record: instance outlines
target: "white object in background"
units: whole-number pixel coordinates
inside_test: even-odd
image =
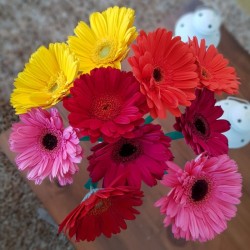
[[[188,13],[182,16],[177,22],[175,28],[175,36],[180,36],[183,42],[187,42],[189,38],[193,38],[195,35],[199,41],[204,38],[208,46],[212,44],[217,47],[220,41],[220,36],[221,38],[220,31],[221,19],[220,15],[213,10],[209,8],[203,7],[205,8],[200,8],[193,12]]]
[[[224,111],[224,113],[221,119],[225,119],[229,121],[231,125],[231,129],[223,134],[228,138],[229,145],[229,148],[238,148],[242,147],[246,145],[250,142],[250,104],[248,101],[241,99],[233,97],[228,97],[227,99],[219,101],[215,104],[218,106],[221,106]]]

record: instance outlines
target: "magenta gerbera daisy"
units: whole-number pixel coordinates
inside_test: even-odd
[[[158,117],[161,118],[166,118],[166,112],[169,111],[175,116],[180,116],[181,114],[178,106],[189,106],[195,97],[194,93],[198,83],[198,76],[196,72],[197,67],[195,63],[195,58],[187,44],[183,43],[179,37],[173,37],[171,32],[164,29],[158,29],[147,34],[143,31],[141,31],[137,39],[137,43],[131,46],[134,52],[134,56],[129,58],[128,60],[135,76],[140,83],[140,91],[146,96],[151,116],[154,118]]]
[[[72,126],[79,129],[82,136],[89,136],[92,142],[95,142],[100,137],[109,142],[119,139],[119,137],[132,131],[134,127],[144,122],[143,116],[148,111],[145,98],[139,91],[139,84],[131,72],[124,72],[110,67],[108,68],[101,68],[92,70],[89,74],[83,74],[74,82],[74,86],[70,89],[71,97],[69,98],[65,98],[63,102],[66,109],[70,111],[69,117],[69,121]]]
[[[191,106],[186,108],[185,113],[181,115],[181,117],[176,118],[176,123],[174,126],[175,130],[182,132],[186,140],[187,144],[189,144],[196,154],[200,154],[200,153],[205,151],[211,155],[214,156],[227,153],[228,151],[228,141],[225,135],[221,134],[225,132],[230,129],[230,124],[227,120],[219,119],[222,116],[223,112],[222,108],[219,106],[215,106],[216,101],[214,97],[214,93],[206,89],[202,90],[196,90],[196,99],[192,102]]]
[[[89,161],[89,165],[88,169],[93,182],[96,182],[103,178],[103,187],[109,186],[115,178],[120,175],[126,173],[127,176],[118,184],[140,187],[141,185],[141,181],[144,181],[147,185],[152,186],[157,183],[156,179],[161,179],[167,167],[165,162],[174,158],[169,148],[171,139],[163,134],[159,125],[148,124],[140,127],[135,130],[130,138],[122,138],[113,143],[106,143],[104,142],[97,145],[92,148],[93,154],[88,157]]]
[[[165,174],[161,184],[171,188],[167,196],[162,198],[155,203],[155,206],[160,207],[161,213],[165,215],[164,224],[166,227],[172,224],[172,232],[176,238],[184,238],[187,240],[198,240],[202,242],[212,239],[227,228],[227,221],[234,217],[237,209],[235,205],[240,203],[242,183],[242,178],[238,171],[236,163],[226,155],[221,155],[217,157],[209,157],[203,154],[191,161],[186,163],[184,170],[172,162],[168,162],[168,174]]]
[[[70,126],[64,129],[62,119],[57,109],[53,108],[50,111],[39,109],[33,109],[26,114],[20,115],[20,122],[13,125],[9,141],[11,150],[17,153],[17,156],[15,160],[19,170],[28,172],[27,177],[30,180],[34,180],[36,184],[40,184],[47,176],[51,180],[56,178],[61,186],[62,185],[71,184],[73,180],[71,176],[78,171],[77,163],[80,163],[82,159],[82,150],[75,130]]]

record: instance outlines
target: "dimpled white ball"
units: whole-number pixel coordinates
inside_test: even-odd
[[[200,42],[201,38],[206,40],[206,45],[208,46],[212,44],[216,47],[218,46],[220,39],[220,33],[221,17],[213,10],[209,8],[201,8],[193,12],[188,13],[182,16],[177,22],[175,28],[175,36],[181,36],[182,41],[187,42],[189,37],[192,39],[195,35]]]
[[[245,100],[243,100],[231,97],[225,100],[219,101],[215,104],[218,106],[221,106],[224,111],[224,113],[221,118],[221,119],[225,119],[229,121],[231,125],[231,126],[230,130],[224,133],[227,138],[228,138],[229,148],[238,148],[242,147],[246,145],[250,142],[250,103]]]

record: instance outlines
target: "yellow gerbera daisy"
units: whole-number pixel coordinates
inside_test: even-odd
[[[129,45],[133,42],[137,35],[136,28],[133,24],[135,18],[133,9],[124,7],[120,8],[116,6],[107,9],[101,13],[97,12],[90,15],[90,28],[85,22],[81,21],[74,30],[76,36],[70,36],[68,40],[70,48],[77,56],[80,60],[80,70],[84,73],[89,73],[93,68],[106,67],[110,66],[114,68],[121,68],[121,62],[127,55],[129,51]]]
[[[25,65],[25,69],[20,73],[18,75],[14,83],[15,87],[11,96],[11,104],[15,109],[17,114],[26,113],[29,109],[37,107],[48,108],[59,102],[63,97],[69,93],[69,89],[72,85],[72,83],[76,77],[79,69],[79,61],[69,49],[67,45],[63,43],[57,43],[53,44],[50,44],[48,50],[46,47],[42,46],[35,52],[31,55],[29,62]]]

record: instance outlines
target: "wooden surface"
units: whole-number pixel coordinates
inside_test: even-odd
[[[104,249],[111,250],[142,250],[184,249],[189,250],[193,249],[202,250],[219,250],[223,249],[228,250],[246,250],[250,248],[250,217],[249,213],[250,209],[250,144],[241,149],[230,150],[230,156],[238,163],[240,171],[243,177],[243,196],[239,205],[237,215],[233,220],[228,223],[228,229],[213,240],[206,243],[186,242],[183,240],[175,240],[172,235],[169,229],[164,229],[162,221],[164,217],[159,214],[159,209],[154,207],[153,203],[168,191],[159,184],[155,188],[142,187],[145,194],[143,206],[139,209],[141,213],[136,220],[127,223],[128,229],[109,239],[101,236],[94,242],[89,243],[85,242],[76,244],[77,249],[100,250]],[[29,184],[57,223],[60,223],[65,216],[80,202],[86,192],[83,187],[84,184],[88,178],[86,170],[87,162],[85,159],[80,167],[80,171],[75,177],[74,184],[63,188],[58,188],[55,184],[45,180],[41,186],[35,186],[31,181]],[[250,100],[250,57],[238,44],[227,31],[223,27],[222,32],[222,41],[219,49],[236,69],[241,80],[240,97]],[[183,141],[174,141],[172,144],[172,149],[175,156],[175,162],[183,166],[186,161],[191,159],[195,156]],[[13,162],[14,154],[9,151],[8,142],[9,131],[0,135],[0,142],[1,150],[5,152]],[[172,130],[173,119],[169,119],[162,124],[166,132]],[[84,143],[85,156],[88,156],[90,143]]]

